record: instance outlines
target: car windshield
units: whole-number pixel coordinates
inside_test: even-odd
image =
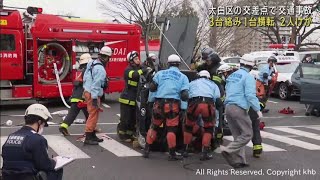
[[[299,63],[291,62],[289,63],[278,63],[276,64],[276,68],[279,73],[293,73],[296,69],[298,67]]]

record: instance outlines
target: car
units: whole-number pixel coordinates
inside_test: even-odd
[[[275,56],[277,60],[277,62],[274,67],[275,71],[278,75],[277,82],[273,90],[273,94],[274,94],[278,95],[280,99],[285,100],[290,98],[293,96],[299,96],[300,92],[299,88],[294,85],[291,81],[291,77],[294,72],[299,65],[300,61],[297,57],[293,56]],[[256,59],[257,67],[249,73],[251,74],[257,79],[259,75],[259,71],[263,66],[267,64],[267,61],[268,57],[257,57]]]
[[[293,75],[291,80],[294,85],[294,86],[298,87],[301,91],[300,103],[308,105],[307,108],[306,115],[315,115],[319,117],[320,115],[320,90],[319,92],[320,86],[320,64],[319,64],[300,63]],[[310,105],[312,105],[313,106],[309,109]]]
[[[240,61],[241,57],[237,57],[238,56],[234,57],[223,57],[222,56],[221,61],[222,59],[221,64],[228,64],[232,66],[240,66]]]

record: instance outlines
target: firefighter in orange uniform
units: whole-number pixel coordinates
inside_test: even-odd
[[[104,89],[107,88],[107,76],[105,68],[110,59],[112,55],[112,50],[109,46],[105,46],[101,48],[101,49],[98,55],[98,59],[95,59],[89,62],[88,63],[87,68],[84,74],[83,78],[84,84],[83,83],[84,91],[83,95],[87,104],[87,109],[89,113],[89,116],[87,120],[85,130],[86,136],[84,144],[93,145],[98,145],[98,143],[103,141],[103,139],[98,138],[95,131],[99,117],[100,107],[101,103],[100,99],[104,93]]]

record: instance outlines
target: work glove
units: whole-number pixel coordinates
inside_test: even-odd
[[[93,107],[95,107],[97,110],[99,108],[98,104],[98,100],[97,99],[93,99],[92,103]]]
[[[264,116],[263,115],[261,111],[257,111],[258,119],[260,119]]]

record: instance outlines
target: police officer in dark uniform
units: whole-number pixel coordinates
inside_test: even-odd
[[[8,138],[2,148],[3,165],[2,172],[4,180],[41,180],[40,176],[41,178],[49,180],[62,180],[63,170],[61,169],[57,171],[54,170],[56,164],[56,160],[49,158],[47,150],[48,149],[47,140],[41,135],[45,126],[48,126],[47,123],[52,117],[50,113],[46,107],[40,104],[31,104],[27,109],[25,115],[25,125],[19,130],[9,135]]]
[[[129,53],[128,52],[127,59],[129,63],[129,64],[124,73],[125,87],[119,99],[120,105],[120,122],[118,125],[117,133],[118,133],[120,139],[127,142],[131,142],[134,138],[135,129],[136,121],[136,100],[140,75],[141,75],[148,69],[152,69],[150,68],[145,68],[144,71],[142,70],[138,52],[134,51],[133,51]]]
[[[77,116],[81,110],[85,116],[85,118],[87,121],[89,114],[87,110],[87,106],[84,104],[83,91],[84,93],[83,82],[83,75],[86,69],[88,63],[90,59],[91,61],[91,56],[89,53],[85,53],[80,56],[80,60],[79,62],[80,66],[76,73],[76,78],[74,82],[74,84],[73,93],[70,102],[71,100],[71,107],[69,110],[68,114],[62,123],[59,128],[59,131],[65,136],[66,136],[70,135],[68,131],[68,127],[72,124]]]
[[[223,81],[217,72],[218,68],[223,64],[219,63],[221,62],[221,60],[219,56],[213,49],[209,47],[210,48],[204,48],[201,53],[202,59],[205,63],[200,65],[197,67],[197,71],[199,72],[202,70],[206,70],[210,73],[211,79],[212,80],[214,81],[219,88],[221,95],[225,94],[224,91],[223,84],[222,86]],[[214,143],[218,145],[215,146],[219,146],[219,144],[222,144],[223,132],[223,126],[222,128],[223,121],[222,117],[223,111],[223,106],[221,106],[219,110],[219,123],[218,127],[215,128],[215,134]]]

